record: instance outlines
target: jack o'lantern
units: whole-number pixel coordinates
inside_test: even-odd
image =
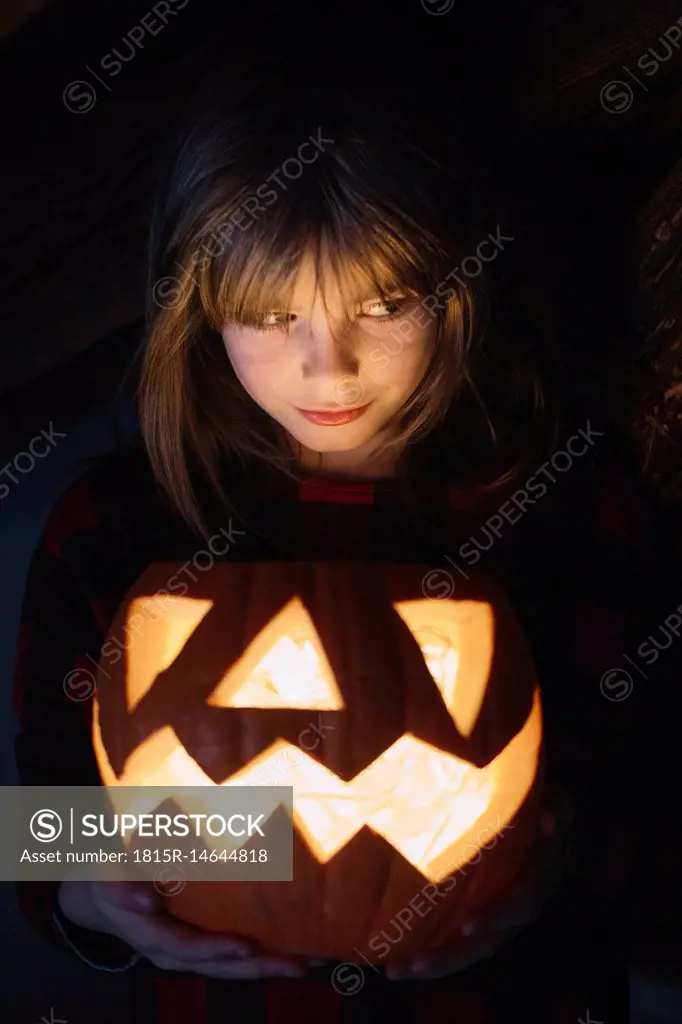
[[[167,903],[169,912],[204,929],[250,935],[270,950],[337,959],[352,958],[354,949],[377,961],[374,938],[421,896],[421,910],[399,944],[381,962],[448,943],[466,918],[502,896],[519,868],[532,839],[541,786],[542,720],[535,670],[525,637],[505,595],[484,575],[459,585],[456,598],[436,600],[423,597],[424,567],[350,563],[217,563],[179,596],[166,588],[180,566],[158,562],[146,571],[128,595],[111,626],[110,637],[126,637],[125,656],[98,675],[92,740],[105,786],[273,785],[274,762],[295,750],[280,784],[293,787],[294,881],[191,881]],[[316,721],[316,742],[303,742],[301,736]]]

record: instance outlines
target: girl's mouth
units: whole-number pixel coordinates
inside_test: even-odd
[[[309,421],[318,425],[327,426],[334,426],[343,425],[357,419],[364,414],[371,404],[371,402],[362,406],[350,409],[334,410],[311,410],[297,409],[297,411]]]

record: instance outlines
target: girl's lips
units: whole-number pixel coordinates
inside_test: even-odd
[[[318,425],[329,426],[343,425],[356,419],[363,415],[371,403],[368,403],[362,406],[352,409],[347,409],[338,411],[326,410],[310,410],[298,409],[299,413],[309,421]]]

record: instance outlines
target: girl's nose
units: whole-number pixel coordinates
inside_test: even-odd
[[[359,364],[352,351],[338,336],[334,336],[328,328],[316,330],[306,340],[303,359],[303,376],[308,378],[313,377],[327,377],[334,378],[344,375],[353,375],[357,373]]]

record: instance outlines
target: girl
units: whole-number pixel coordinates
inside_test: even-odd
[[[592,516],[602,497],[596,467],[607,448],[594,417],[571,420],[560,407],[550,347],[513,280],[514,231],[496,204],[485,203],[482,170],[466,165],[461,137],[453,154],[436,111],[430,127],[423,111],[370,99],[364,79],[361,92],[295,81],[290,65],[286,73],[210,83],[190,112],[159,193],[151,238],[148,328],[138,390],[141,441],[90,469],[55,505],[33,561],[25,597],[22,652],[17,669],[18,761],[23,784],[98,785],[99,778],[89,737],[91,703],[82,700],[114,613],[127,590],[151,561],[188,560],[218,531],[227,540],[222,557],[247,561],[328,558],[381,559],[432,564],[450,584],[477,561],[506,581],[533,641],[544,693],[550,774],[579,791],[585,777],[565,753],[588,698],[594,739],[609,758],[613,750],[595,683],[610,663],[610,652],[575,653],[581,593],[593,586],[598,601],[625,587],[629,569],[604,577],[597,568],[603,549]],[[19,888],[24,909],[96,968],[188,973],[196,979],[246,979],[304,974],[311,964],[263,953],[238,936],[204,935],[172,920],[152,886],[63,883]],[[388,978],[440,978],[488,956],[536,914],[556,880],[565,847],[563,811],[549,805],[526,873],[506,905],[485,921],[472,922],[457,948],[387,972]],[[250,1012],[268,1000],[249,989]],[[572,452],[570,474],[556,451]],[[485,1003],[487,987],[479,984],[474,996]],[[469,993],[468,1020],[476,1020]]]

